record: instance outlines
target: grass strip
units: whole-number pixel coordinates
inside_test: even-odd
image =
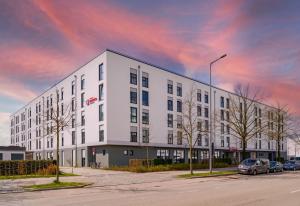
[[[178,177],[183,178],[188,178],[205,177],[209,177],[224,176],[237,174],[237,171],[215,171],[211,173],[209,172],[195,173],[191,175],[192,174],[186,174],[178,175]]]
[[[34,190],[34,191],[38,190],[42,190],[59,189],[74,188],[78,187],[82,187],[88,185],[87,183],[73,182],[53,182],[51,183],[45,184],[33,185],[25,186],[22,188],[29,190]]]

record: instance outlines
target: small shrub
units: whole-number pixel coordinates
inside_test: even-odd
[[[52,164],[51,164],[49,165],[47,166],[49,167],[39,169],[37,173],[39,175],[45,176],[48,175],[55,175],[57,170],[56,169],[56,165]]]

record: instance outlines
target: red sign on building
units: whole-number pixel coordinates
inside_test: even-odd
[[[93,97],[89,98],[87,101],[86,99],[86,104],[89,105],[90,105],[96,102],[97,100],[97,98],[96,97]]]

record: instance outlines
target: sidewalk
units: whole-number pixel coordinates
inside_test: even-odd
[[[176,179],[176,176],[182,174],[186,174],[190,171],[167,171],[163,172],[141,173],[135,173],[119,171],[104,170],[100,169],[82,168],[73,168],[73,172],[81,176],[60,177],[61,181],[84,182],[93,183],[93,186],[100,187],[120,185],[126,185],[147,183],[160,182],[168,181]],[[38,178],[10,180],[0,180],[0,193],[20,192],[24,192],[23,186],[31,185],[36,184],[45,184],[53,182],[55,178],[51,177],[52,178]],[[68,167],[63,167],[60,169],[64,172],[70,173],[72,172],[72,168]],[[230,170],[234,170],[237,168],[223,168],[219,169],[215,169],[214,171]],[[206,172],[209,170],[195,170],[195,172]]]

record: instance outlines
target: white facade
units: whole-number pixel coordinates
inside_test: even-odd
[[[172,128],[168,126],[168,114],[173,114],[173,121],[182,114],[177,111],[177,101],[182,101],[191,87],[195,87],[201,94],[201,101],[196,103],[201,106],[202,114],[199,118],[204,122],[209,120],[205,115],[205,108],[210,109],[208,102],[205,102],[205,96],[209,94],[209,86],[202,83],[155,66],[113,51],[108,50],[79,69],[33,100],[28,104],[11,116],[11,145],[26,146],[27,151],[33,151],[36,159],[43,158],[52,158],[56,147],[55,135],[47,133],[47,125],[52,123],[42,117],[51,107],[51,96],[52,104],[56,104],[55,98],[57,89],[59,93],[59,105],[63,104],[67,106],[72,104],[72,98],[76,103],[76,108],[72,113],[76,123],[75,128],[66,128],[61,135],[64,145],[60,144],[62,151],[72,150],[72,158],[62,152],[64,163],[69,158],[74,159],[74,155],[87,161],[89,147],[113,145],[124,146],[134,146],[138,147],[145,144],[157,148],[186,148],[187,143],[177,144],[176,138],[178,130],[174,122]],[[222,135],[218,125],[215,130],[214,141],[216,151],[241,150],[240,142],[225,131]],[[263,134],[261,138],[255,138],[248,142],[247,150],[253,152],[276,152],[276,143],[267,139]],[[220,114],[221,110],[226,111],[226,102],[230,93],[221,89],[213,88],[212,93],[212,113]],[[137,123],[131,123],[131,107],[136,108],[137,116]],[[207,138],[203,138],[201,144],[195,148],[208,150]],[[137,94],[137,104],[130,102],[130,91]],[[148,94],[149,106],[143,106],[143,91]],[[149,124],[143,124],[142,120],[143,112],[149,114]],[[270,109],[266,105],[258,103],[257,108],[264,111]],[[135,85],[130,82],[131,73],[138,78]],[[168,99],[173,101],[173,111],[168,111]],[[149,130],[149,143],[143,143],[143,129],[145,138]],[[172,84],[173,94],[168,94],[168,84]],[[148,80],[148,87],[143,87],[143,77]],[[182,96],[177,96],[177,87],[182,88]],[[85,124],[81,126],[81,117],[83,113],[85,117]],[[286,153],[286,141],[283,141],[282,150]],[[136,142],[132,142],[132,135],[136,131]],[[103,119],[100,120],[100,106],[103,111]],[[224,108],[219,104],[222,97],[224,101]],[[82,130],[85,134],[85,142],[82,141]],[[101,84],[103,91],[101,98],[99,92]],[[88,103],[87,101],[97,98],[95,102]],[[74,84],[74,91],[72,95],[72,84]],[[76,135],[72,141],[72,133]],[[99,74],[100,67],[104,70]],[[84,88],[80,87],[84,81]],[[80,98],[84,92],[84,99]],[[173,134],[172,145],[170,140]],[[225,128],[227,123],[223,121]],[[75,149],[78,154],[73,153]],[[77,151],[81,147],[81,152]],[[83,107],[80,106],[83,101]]]
[[[294,139],[288,138],[287,141],[287,154],[288,158],[295,157],[296,157],[300,158],[300,144],[295,141]]]

